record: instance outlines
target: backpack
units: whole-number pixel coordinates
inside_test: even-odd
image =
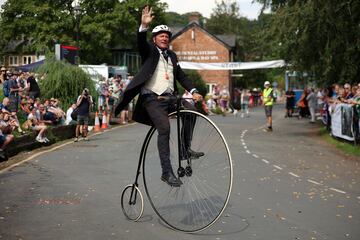
[[[4,80],[3,87],[3,93],[5,97],[9,97],[10,91],[9,84],[9,80],[5,81]]]

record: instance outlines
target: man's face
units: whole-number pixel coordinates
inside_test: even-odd
[[[153,40],[156,46],[157,45],[160,49],[165,50],[163,49],[168,49],[169,45],[169,39],[170,41],[169,34],[167,33],[161,33],[159,34],[154,37],[153,36]]]
[[[267,89],[271,86],[268,84],[266,84],[265,87]]]

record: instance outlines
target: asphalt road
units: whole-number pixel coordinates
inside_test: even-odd
[[[196,234],[186,234],[169,229],[161,222],[152,209],[145,195],[145,211],[139,222],[130,222],[123,216],[120,205],[120,197],[123,187],[132,182],[135,175],[137,160],[143,139],[148,128],[139,124],[123,127],[116,127],[104,133],[92,136],[89,142],[73,143],[69,141],[43,153],[34,155],[15,168],[0,171],[0,239],[170,239],[174,240],[181,239],[314,239],[360,239],[360,159],[344,155],[322,140],[317,133],[320,125],[312,125],[305,119],[283,119],[283,106],[276,106],[274,113],[274,132],[270,133],[263,131],[265,121],[262,108],[253,109],[250,118],[214,116],[210,117],[216,122],[228,141],[234,164],[234,184],[231,198],[228,206],[221,218],[211,228]]]

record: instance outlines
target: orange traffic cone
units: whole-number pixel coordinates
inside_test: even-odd
[[[108,129],[107,118],[106,111],[103,112],[102,122],[101,129]]]
[[[100,132],[101,131],[100,127],[100,123],[99,119],[98,112],[96,112],[95,119],[94,133],[95,132]]]

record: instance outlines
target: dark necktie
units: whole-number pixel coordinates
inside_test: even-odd
[[[165,60],[168,61],[168,54],[166,50],[165,50],[161,52],[163,53],[162,54]]]

